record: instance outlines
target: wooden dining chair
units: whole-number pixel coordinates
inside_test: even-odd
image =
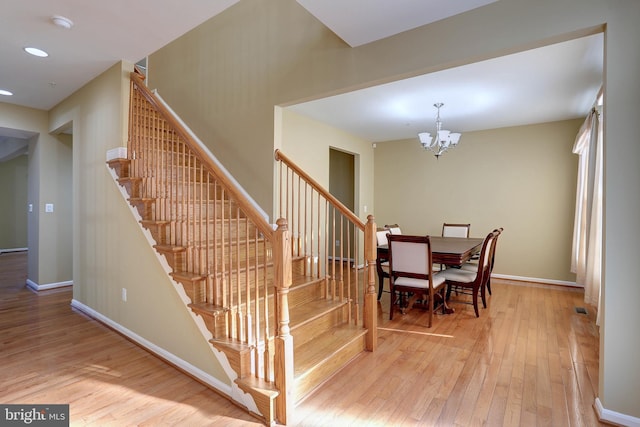
[[[402,233],[402,231],[399,225],[397,224],[388,224],[390,225],[385,225],[384,228],[388,229],[390,234],[397,235],[401,235]]]
[[[448,223],[444,222],[442,228],[442,237],[451,237],[468,238],[470,234],[470,224],[454,223]],[[442,271],[448,266],[441,264],[435,267],[440,271]]]
[[[387,258],[381,259],[379,256],[376,261],[377,265],[378,283],[378,300],[380,300],[383,292],[384,284],[384,279],[389,277],[389,262]],[[388,236],[390,232],[388,228],[384,227],[385,228],[378,228],[376,232],[377,246],[381,246],[388,245]]]
[[[486,288],[491,296],[491,276],[493,269],[495,261],[495,256],[498,238],[499,238],[504,228],[501,227],[493,230],[499,232],[492,242],[489,254],[489,273],[485,279],[485,282],[481,292]],[[461,268],[465,270],[474,272],[478,270],[479,265],[477,260],[472,260],[462,265]]]
[[[415,300],[420,299],[428,303],[428,327],[431,327],[435,306],[434,302],[436,295],[440,295],[443,313],[445,313],[446,306],[445,295],[445,280],[441,273],[433,273],[431,244],[429,236],[417,236],[397,235],[389,234],[390,289],[391,293],[390,316],[391,321],[395,310],[396,300],[400,296],[399,306],[404,314],[406,308],[411,307]],[[409,297],[408,301],[404,300]]]
[[[484,289],[485,281],[489,274],[490,262],[490,250],[492,243],[499,233],[496,229],[485,237],[478,262],[479,266],[477,271],[471,271],[460,268],[461,269],[450,268],[440,273],[445,279],[447,286],[447,299],[449,298],[451,289],[456,287],[468,290],[472,298],[472,303],[476,316],[479,317],[478,302],[478,292],[480,291],[484,308],[486,308],[486,299]]]
[[[468,238],[470,234],[470,224],[447,223],[443,223],[442,232],[442,237],[455,237]]]

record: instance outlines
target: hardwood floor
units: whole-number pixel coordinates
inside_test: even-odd
[[[378,352],[362,354],[298,406],[291,426],[412,426],[599,426],[593,407],[598,379],[598,331],[594,324],[594,310],[587,306],[588,315],[578,314],[574,308],[584,306],[581,292],[511,284],[494,279],[487,309],[480,309],[480,318],[475,317],[472,306],[451,302],[456,314],[435,316],[433,328],[426,328],[426,314],[415,308],[388,321],[389,298],[386,292],[380,304]],[[245,426],[261,423],[218,394],[138,347],[110,329],[70,308],[71,289],[33,293],[26,288],[26,253],[0,254],[0,338],[2,342],[0,372],[0,403],[70,403],[71,425],[121,426],[134,425]]]
[[[476,318],[472,306],[453,302],[449,305],[457,311],[451,315],[437,314],[432,328],[426,328],[427,314],[416,309],[410,310],[406,315],[394,314],[394,321],[388,321],[389,294],[385,293],[379,306],[379,351],[361,355],[298,407],[296,416],[300,425],[311,426],[331,425],[398,426],[600,426],[593,407],[598,381],[598,359],[599,339],[593,308],[587,307],[588,315],[576,313],[575,307],[584,307],[583,293],[575,290],[553,289],[532,284],[524,286],[492,279],[493,296],[488,297],[488,309],[480,308],[480,317]],[[452,295],[452,301],[471,298]]]
[[[225,398],[147,352],[110,329],[70,308],[71,288],[34,293],[24,286],[26,279],[26,253],[9,253],[0,255],[0,341],[2,345],[0,371],[0,404],[70,404],[70,424],[74,426],[129,426],[133,425],[168,426],[180,425],[185,426],[261,426],[261,422]]]

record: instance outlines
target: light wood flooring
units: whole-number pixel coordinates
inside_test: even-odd
[[[293,426],[601,426],[592,407],[598,383],[598,335],[593,308],[587,307],[587,314],[578,314],[574,307],[584,307],[582,292],[551,289],[534,285],[526,286],[495,280],[487,309],[480,308],[480,318],[476,318],[470,305],[452,302],[455,314],[435,316],[433,328],[426,328],[426,314],[417,308],[388,321],[389,299],[385,292],[379,306],[379,346],[376,352],[361,355],[297,406]],[[72,309],[70,288],[35,293],[26,289],[26,253],[4,253],[0,257],[0,403],[70,403],[71,426],[127,426],[131,425],[230,426],[260,425],[259,421],[218,394],[142,349],[108,328]]]

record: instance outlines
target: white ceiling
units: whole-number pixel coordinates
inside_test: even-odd
[[[0,87],[15,93],[10,97],[0,96],[0,101],[39,109],[48,110],[88,82],[122,59],[136,62],[230,6],[239,0],[184,0],[178,1],[156,0],[3,0],[0,15]],[[68,30],[53,25],[50,18],[56,14],[73,20],[74,26]],[[22,49],[28,46],[37,47],[49,53],[48,58],[39,58],[26,54]]]
[[[575,117],[586,114],[602,81],[602,36],[593,36],[588,38],[428,75],[294,107],[298,111],[305,113],[373,141],[405,138],[429,127],[435,118],[434,102],[445,102],[441,114],[445,127],[461,131]],[[98,1],[76,0],[4,0],[0,21],[0,89],[13,91],[12,97],[0,96],[0,102],[48,110],[121,59],[135,63],[239,0],[118,0]],[[494,0],[414,0],[296,0],[352,47],[367,43],[481,6]],[[54,15],[66,16],[75,23],[71,31],[54,26],[49,19]],[[49,51],[50,57],[39,58],[28,55],[22,49],[28,45]],[[0,127],[0,143],[4,131]]]
[[[444,129],[463,132],[545,122],[584,117],[592,106],[602,83],[603,57],[603,35],[600,34],[429,74],[292,106],[292,110],[326,123],[372,142],[377,142],[418,137],[417,133],[424,131],[435,132],[436,102],[444,102],[440,114]]]
[[[498,0],[397,0],[393,1],[387,0],[296,0],[308,11],[351,46],[354,47],[384,38],[458,14],[496,1]]]

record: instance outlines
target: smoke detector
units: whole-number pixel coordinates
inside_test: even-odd
[[[69,19],[65,17],[57,15],[55,15],[51,17],[51,21],[57,26],[67,29],[71,29],[72,25],[73,27],[73,22]]]

